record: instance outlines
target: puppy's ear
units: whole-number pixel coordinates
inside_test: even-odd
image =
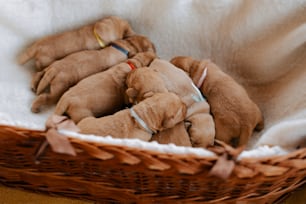
[[[126,90],[126,94],[128,97],[130,102],[133,103],[138,95],[139,92],[135,89],[133,88],[129,88]]]
[[[176,113],[175,115],[170,118],[165,118],[162,124],[163,128],[165,128],[165,129],[174,127],[175,125],[184,120],[186,116],[187,108],[185,104],[183,102],[181,106],[179,109]]]

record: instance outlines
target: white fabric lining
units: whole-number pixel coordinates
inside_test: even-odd
[[[89,4],[87,0],[68,0],[64,1],[54,0],[37,1],[33,0],[14,0],[8,1],[0,0],[0,34],[1,38],[0,87],[1,98],[0,105],[0,124],[4,124],[43,130],[46,118],[52,113],[53,107],[39,114],[33,114],[30,110],[31,103],[35,96],[30,90],[31,75],[33,71],[33,62],[22,66],[17,64],[16,57],[27,45],[44,36],[57,33],[87,24],[108,15],[117,15],[128,20],[136,32],[147,36],[155,43],[159,57],[167,60],[179,55],[188,55],[198,59],[210,58],[235,78],[239,82],[245,86],[252,99],[258,103],[265,116],[265,129],[259,133],[255,133],[249,147],[254,149],[258,139],[265,136],[274,137],[276,142],[279,138],[306,134],[303,126],[298,124],[306,119],[306,76],[305,37],[306,1],[278,1],[262,0],[260,4],[250,1],[227,1],[223,0],[215,1],[181,0],[119,0],[110,1],[104,0],[91,0]],[[270,154],[275,148],[268,148],[263,146],[258,148],[258,152],[251,150],[252,155]],[[121,142],[128,144],[125,139]]]

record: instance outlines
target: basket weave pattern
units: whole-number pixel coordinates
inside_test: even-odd
[[[92,143],[75,139],[69,139],[77,153],[77,157],[55,153],[48,147],[37,157],[37,152],[45,140],[45,132],[41,131],[18,128],[11,126],[0,126],[0,183],[4,185],[51,194],[110,203],[238,203],[246,201],[253,203],[272,203],[280,200],[288,193],[305,183],[306,167],[306,148],[298,150],[287,155],[262,158],[243,159],[238,161],[235,159],[241,150],[235,149],[225,145],[220,145],[209,149],[217,155],[213,157],[202,157],[194,155],[169,154],[157,152],[140,150],[132,147]],[[222,175],[228,177],[222,180]]]

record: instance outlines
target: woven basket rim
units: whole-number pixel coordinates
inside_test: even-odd
[[[63,130],[57,131],[71,140],[88,143],[95,144],[101,146],[105,145],[110,146],[115,146],[129,149],[130,150],[136,150],[143,151],[147,152],[151,154],[170,154],[183,157],[189,156],[197,158],[216,159],[217,155],[214,147],[206,148],[184,147],[177,146],[173,144],[159,144],[156,142],[147,142],[136,139],[120,138],[113,138],[110,136],[101,136],[81,134],[75,132]],[[250,159],[258,161],[266,160],[275,158],[276,159],[290,156],[291,154],[294,155],[298,152],[303,151],[306,147],[289,152],[288,150],[286,154],[272,154],[264,155],[253,157],[247,156],[240,159],[236,152],[235,155],[238,159],[243,161]],[[0,124],[0,128],[9,128],[16,131],[16,132],[23,131],[37,132],[39,134],[46,134],[46,129],[42,129],[26,127],[16,125],[6,124]],[[183,149],[188,151],[182,152],[169,151],[169,148],[173,148],[176,150]],[[224,143],[222,143],[222,146],[225,146],[232,151],[236,149]],[[131,145],[126,143],[126,141],[135,141],[136,146]],[[241,149],[237,150],[240,154],[249,150]],[[157,147],[164,147],[160,149],[153,149]],[[255,150],[262,147],[258,147],[250,150]],[[149,149],[145,147],[151,146],[152,147]],[[194,150],[199,150],[200,152],[192,151]],[[278,145],[273,147],[279,147]],[[271,147],[265,146],[269,148]]]
[[[31,130],[14,126],[0,125],[0,138],[4,138],[0,158],[0,182],[14,187],[21,180],[30,184],[21,183],[21,188],[34,189],[41,185],[46,186],[50,185],[51,190],[42,190],[57,194],[63,194],[63,188],[57,183],[53,183],[52,179],[61,182],[71,181],[76,189],[70,196],[82,198],[79,194],[84,195],[83,188],[79,189],[80,184],[87,186],[87,199],[101,199],[101,190],[105,190],[110,193],[109,196],[120,200],[116,192],[121,188],[106,187],[116,185],[117,180],[107,180],[107,175],[113,172],[125,179],[129,177],[125,175],[125,171],[132,171],[131,176],[137,176],[133,179],[139,179],[137,175],[144,175],[165,180],[154,181],[163,183],[174,177],[170,182],[189,182],[196,186],[201,185],[199,189],[203,194],[211,192],[205,185],[201,186],[207,182],[211,185],[223,185],[228,186],[217,191],[225,195],[220,197],[214,194],[208,203],[217,203],[221,201],[233,202],[235,200],[264,200],[268,198],[274,200],[304,184],[306,180],[306,147],[284,155],[260,158],[245,158],[238,161],[237,157],[243,149],[235,149],[223,143],[220,143],[208,149],[216,155],[212,157],[204,157],[192,154],[171,154],[121,145],[99,144],[69,137],[68,140],[77,151],[80,157],[60,154],[53,152],[49,147],[39,159],[38,165],[33,161],[35,157],[33,147],[39,147],[46,138],[46,131],[40,130]],[[157,192],[137,195],[138,185],[134,189],[127,185],[126,196],[132,199],[144,201],[160,201],[177,199],[178,196],[182,202],[201,202],[206,199],[200,192],[191,191],[186,199],[180,189],[172,189],[179,195],[172,196],[156,197]],[[67,177],[64,172],[69,170],[71,164],[82,163],[91,166],[95,164],[93,168],[101,162],[113,166],[101,166],[105,175],[97,177],[91,176],[87,179],[87,169],[74,169],[78,176]],[[245,193],[241,192],[241,197],[233,197],[227,192],[231,189],[235,190],[237,185],[238,190],[250,185]],[[110,182],[104,187],[92,183],[91,179],[101,179],[101,183]],[[13,159],[22,166],[27,162],[27,167],[19,167],[24,169],[17,170],[12,163]],[[42,169],[44,173],[39,173],[40,165],[46,166],[48,169]],[[63,166],[49,166],[54,162]],[[251,185],[266,189],[252,189]],[[88,190],[94,186],[100,190]],[[56,172],[45,173],[51,169]],[[29,159],[23,160],[20,157]],[[201,184],[196,181],[201,180]],[[57,170],[58,167],[63,170]],[[216,177],[220,179],[215,181]],[[44,180],[36,180],[39,178]]]
[[[106,147],[104,146],[119,148],[125,151],[131,151],[142,152],[151,155],[165,155],[174,157],[180,159],[195,159],[216,160],[223,154],[228,154],[230,158],[234,160],[236,164],[237,163],[253,163],[260,162],[260,163],[269,161],[270,163],[274,160],[277,161],[281,161],[289,158],[296,157],[296,155],[306,155],[306,148],[302,148],[288,153],[283,155],[271,155],[256,157],[252,157],[238,158],[241,152],[245,150],[242,148],[234,148],[222,142],[217,146],[213,146],[206,149],[200,148],[198,149],[203,149],[208,152],[213,154],[209,155],[200,155],[193,152],[178,153],[174,152],[165,152],[157,150],[141,148],[123,144],[113,144],[101,142],[95,142],[86,140],[86,135],[81,139],[70,135],[75,134],[79,134],[68,131],[63,131],[63,135],[68,138],[71,142],[76,143],[85,143],[99,147]],[[40,136],[45,136],[46,130],[29,129],[27,128],[9,125],[4,125],[0,124],[0,128],[10,129],[10,131],[14,131],[17,133],[23,132],[27,132],[28,134],[33,133]],[[181,148],[174,145],[169,145],[175,148]],[[161,144],[154,144],[158,146],[164,146]],[[196,149],[192,147],[188,147],[188,149]],[[117,139],[119,140],[128,140],[130,139]],[[141,142],[148,143],[143,141],[136,141]],[[168,145],[164,145],[167,149]],[[94,137],[102,138],[98,136]],[[116,139],[118,138],[110,138],[112,139]]]

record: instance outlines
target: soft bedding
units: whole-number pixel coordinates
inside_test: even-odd
[[[292,150],[299,146],[305,145],[306,135],[306,0],[289,1],[285,0],[273,1],[268,0],[250,1],[238,0],[234,1],[222,0],[215,1],[185,0],[101,0],[47,0],[43,1],[27,0],[15,0],[7,1],[1,0],[0,15],[0,45],[1,49],[0,74],[0,124],[6,124],[34,129],[44,129],[46,120],[53,110],[52,106],[49,110],[36,114],[32,113],[30,109],[34,96],[30,89],[31,75],[34,71],[34,63],[28,63],[23,66],[17,64],[17,56],[28,46],[36,40],[42,37],[78,27],[95,21],[109,15],[116,15],[129,21],[135,32],[149,37],[155,44],[159,57],[168,60],[175,56],[182,55],[192,56],[197,59],[211,59],[236,80],[243,85],[254,102],[258,104],[264,116],[265,128],[261,131],[254,134],[247,148],[251,149],[263,145],[278,146],[286,150]],[[259,148],[259,152],[266,151],[267,148]],[[281,152],[277,148],[274,153]],[[271,153],[270,148],[267,152]]]

